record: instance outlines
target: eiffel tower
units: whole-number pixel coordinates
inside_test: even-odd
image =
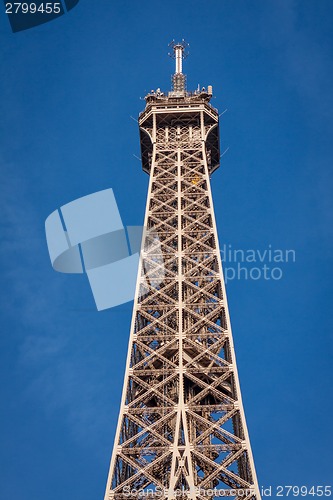
[[[139,122],[143,170],[150,175],[145,221],[146,232],[143,236],[121,407],[105,495],[105,500],[134,498],[201,499],[225,497],[244,500],[261,500],[242,402],[221,262],[209,176],[219,167],[219,113],[210,103],[212,86],[191,92],[186,90],[186,76],[181,72],[187,45],[183,42],[171,44],[176,67],[171,92],[152,91],[145,97],[146,107],[139,117]]]

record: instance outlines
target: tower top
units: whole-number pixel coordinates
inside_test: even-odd
[[[185,50],[189,45],[184,39],[179,43],[177,43],[173,40],[169,45],[173,48],[173,53],[168,54],[175,59],[175,72],[172,78],[172,89],[175,95],[177,95],[180,97],[185,94],[186,90],[186,76],[182,72],[182,61],[186,58],[188,54]]]
[[[175,72],[172,76],[172,90],[166,93],[162,92],[160,88],[150,91],[145,97],[148,108],[151,104],[171,105],[179,102],[191,104],[204,102],[208,104],[212,96],[212,86],[208,85],[207,89],[198,85],[198,87],[195,91],[189,92],[186,87],[186,76],[183,72],[183,61],[188,55],[187,49],[189,45],[184,39],[180,42],[176,42],[173,40],[168,46],[172,48],[172,52],[168,55],[175,60]]]

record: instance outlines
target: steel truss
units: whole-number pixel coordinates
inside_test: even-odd
[[[245,500],[259,500],[260,496],[241,397],[216,228],[210,184],[210,175],[218,165],[218,113],[209,104],[206,95],[186,97],[186,105],[181,98],[147,96],[147,105],[139,120],[141,136],[143,168],[151,174],[144,227],[158,235],[158,246],[144,236],[142,246],[142,258],[138,275],[121,408],[105,496],[105,500],[139,498],[143,491],[150,498],[181,498],[200,499],[222,496]]]

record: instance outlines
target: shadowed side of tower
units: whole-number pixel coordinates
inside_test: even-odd
[[[139,117],[143,169],[150,175],[145,221],[148,232],[143,238],[131,330],[122,401],[105,496],[105,500],[141,497],[174,499],[179,498],[199,499],[227,496],[234,499],[259,500],[260,496],[242,402],[227,304],[209,177],[219,165],[219,119],[217,110],[210,105],[213,88],[199,89],[193,93],[186,90],[186,79],[181,70],[185,43],[173,44],[173,48],[176,64],[172,90],[166,95],[159,90],[146,95],[146,107]]]

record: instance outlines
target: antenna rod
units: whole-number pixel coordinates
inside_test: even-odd
[[[175,72],[172,78],[172,90],[174,94],[178,94],[178,96],[184,96],[186,92],[186,76],[182,72],[182,64],[183,60],[189,55],[185,52],[185,48],[189,45],[183,40],[177,43],[173,40],[169,45],[173,48],[173,53],[169,55],[175,59]]]
[[[174,46],[175,57],[176,65],[176,73],[182,73],[182,64],[183,56],[184,46],[180,44],[178,44]]]

